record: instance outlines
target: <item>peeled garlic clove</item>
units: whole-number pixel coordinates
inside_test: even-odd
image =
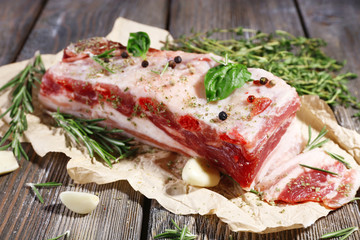
[[[89,213],[94,210],[97,206],[99,202],[99,197],[93,194],[83,192],[65,191],[60,194],[60,199],[63,204],[68,208],[73,211],[80,214],[85,214]]]
[[[0,175],[8,173],[13,171],[19,168],[18,162],[11,151],[0,151]]]
[[[219,171],[208,164],[205,160],[198,158],[190,158],[184,167],[182,173],[182,179],[187,183],[194,186],[205,187],[211,187],[215,186],[219,183],[220,179],[220,175]]]

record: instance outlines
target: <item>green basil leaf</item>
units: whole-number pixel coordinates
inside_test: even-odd
[[[147,33],[143,32],[138,32],[134,33],[130,33],[130,35],[127,46],[127,51],[133,55],[133,56],[137,57],[141,56],[144,60],[146,58],[146,54],[150,47],[150,39]]]
[[[250,81],[251,74],[244,65],[232,63],[225,64],[227,65],[222,64],[212,68],[206,74],[204,83],[205,83],[206,96],[208,102],[224,99],[230,95],[236,88],[242,87],[245,83]]]

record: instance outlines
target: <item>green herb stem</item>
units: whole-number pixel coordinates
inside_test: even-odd
[[[37,188],[38,187],[55,187],[60,186],[63,184],[61,183],[52,182],[48,182],[46,183],[26,183],[26,186],[30,187],[34,192],[36,196],[43,205],[44,201],[44,200],[42,196]]]
[[[67,230],[66,232],[54,238],[48,239],[49,240],[55,240],[59,239],[63,237],[67,238],[70,237],[70,230]]]
[[[86,148],[91,158],[93,158],[95,153],[108,164],[109,167],[112,167],[112,161],[117,161],[124,158],[129,156],[134,153],[138,149],[131,149],[132,144],[130,142],[133,138],[121,140],[112,137],[112,134],[120,133],[123,130],[115,129],[110,130],[105,127],[98,126],[97,124],[106,119],[92,119],[90,120],[77,118],[71,115],[63,114],[59,112],[50,113],[57,123],[57,125],[64,129],[67,134],[74,139],[77,144],[83,144]],[[114,155],[115,153],[117,157]]]
[[[106,51],[105,51],[102,53],[101,54],[92,56],[91,58],[99,64],[110,73],[114,73],[114,71],[113,71],[109,68],[109,64],[104,61],[104,59],[108,59],[112,57],[115,55],[109,54],[116,50],[114,48]]]
[[[349,163],[344,160],[344,159],[345,158],[340,155],[333,153],[331,153],[327,151],[325,151],[326,153],[336,160],[340,162],[345,165],[345,166],[347,169],[351,169],[351,167]]]
[[[313,141],[311,141],[311,137],[312,135],[311,131],[311,127],[309,124],[308,129],[309,138],[307,144],[303,152],[309,151],[315,148],[319,148],[320,147],[329,141],[329,139],[327,139],[323,140],[324,137],[328,131],[327,132],[325,125]]]
[[[21,145],[20,139],[23,135],[23,133],[27,130],[28,126],[26,115],[33,112],[34,108],[32,104],[32,88],[35,84],[35,82],[41,83],[37,75],[45,74],[45,69],[40,55],[36,54],[34,57],[24,69],[7,83],[3,85],[0,89],[0,91],[11,88],[12,89],[11,98],[11,104],[4,113],[0,114],[0,118],[3,118],[8,112],[11,119],[9,128],[4,135],[0,142],[0,150],[5,150],[11,147],[15,156],[19,160],[23,156],[26,160],[30,160],[29,159],[25,151]],[[8,139],[12,139],[10,144],[3,145]]]
[[[326,239],[331,238],[342,237],[338,240],[344,240],[348,237],[354,232],[358,230],[358,227],[351,227],[337,231],[325,234],[320,237],[320,239]]]
[[[193,234],[188,230],[188,228],[186,225],[182,228],[181,228],[177,225],[173,219],[171,219],[172,222],[175,227],[175,229],[165,229],[165,232],[159,234],[155,236],[154,235],[154,239],[158,239],[165,238],[183,240],[191,240],[196,238],[198,236]]]
[[[315,170],[327,173],[334,175],[338,175],[338,174],[327,170],[315,167],[310,166],[303,164],[299,164],[300,166],[314,170]]]

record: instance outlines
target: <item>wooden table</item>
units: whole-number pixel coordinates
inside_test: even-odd
[[[214,0],[117,0],[60,0],[0,0],[0,65],[30,58],[37,49],[44,53],[56,53],[70,43],[80,39],[95,36],[104,36],[111,30],[114,20],[120,16],[143,23],[167,29],[176,37],[191,30],[202,31],[217,27],[222,28],[241,26],[272,32],[279,28],[297,36],[318,37],[325,39],[328,43],[325,51],[330,55],[340,60],[347,59],[346,69],[360,75],[360,1],[354,0],[266,0],[228,0],[224,1]],[[25,147],[30,157],[30,161],[20,160],[21,167],[17,171],[0,177],[0,239],[48,239],[59,235],[67,230],[71,230],[71,239],[152,239],[155,234],[172,227],[169,219],[173,219],[181,225],[187,224],[192,232],[199,235],[199,239],[266,239],[318,239],[321,234],[351,226],[360,226],[360,215],[357,203],[351,203],[323,218],[307,229],[298,229],[263,235],[250,233],[234,233],[215,216],[179,216],[166,211],[154,200],[147,199],[138,192],[134,191],[126,181],[103,185],[90,184],[79,186],[73,184],[66,172],[67,157],[60,153],[49,154],[42,158],[36,155],[28,143]],[[83,216],[75,214],[64,207],[59,200],[59,193],[67,189],[72,189],[100,193],[101,203],[93,214]],[[24,184],[28,182],[47,182],[49,181],[63,182],[64,186],[41,191],[45,200],[45,204],[41,204]],[[352,118],[353,110],[338,107],[334,109],[340,125],[360,131],[359,121]],[[349,83],[352,92],[359,97],[360,78]],[[356,232],[348,239],[360,239],[360,233]]]

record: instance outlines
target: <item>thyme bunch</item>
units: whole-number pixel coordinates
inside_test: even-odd
[[[296,37],[284,31],[279,30],[274,33],[265,33],[251,29],[239,27],[227,29],[214,29],[206,32],[196,33],[186,36],[182,36],[171,42],[167,40],[164,45],[164,49],[171,50],[180,50],[188,52],[209,53],[211,52],[222,57],[228,54],[230,60],[254,68],[261,68],[271,72],[277,76],[283,79],[290,85],[294,87],[300,95],[317,95],[331,105],[342,105],[346,107],[351,106],[360,110],[360,103],[358,99],[351,94],[346,84],[351,79],[358,76],[353,73],[338,73],[343,67],[346,62],[339,62],[328,56],[320,49],[326,45],[325,40],[313,38]],[[215,34],[225,34],[225,40],[211,38]]]
[[[131,149],[132,144],[130,142],[132,138],[122,140],[112,137],[112,134],[120,133],[124,130],[116,129],[112,129],[110,130],[105,127],[98,126],[98,123],[106,119],[80,119],[68,114],[63,114],[58,111],[50,114],[56,122],[58,126],[64,129],[67,134],[78,144],[81,144],[85,146],[91,158],[93,158],[95,153],[109,165],[109,167],[112,167],[112,161],[118,161],[118,160],[129,156],[134,153],[138,149]]]
[[[12,89],[11,98],[11,104],[4,113],[0,114],[0,118],[3,118],[8,112],[11,119],[10,123],[10,127],[4,135],[0,142],[0,150],[4,150],[11,147],[15,156],[19,160],[23,156],[26,160],[30,160],[29,159],[21,144],[20,140],[23,135],[23,133],[27,130],[28,126],[26,115],[28,113],[32,113],[34,109],[32,102],[32,87],[35,86],[35,81],[40,83],[40,79],[37,77],[37,73],[41,75],[45,73],[45,69],[40,55],[38,54],[34,56],[34,57],[24,69],[7,83],[0,88],[0,92],[8,89]],[[12,139],[9,144],[3,145],[7,139]]]

